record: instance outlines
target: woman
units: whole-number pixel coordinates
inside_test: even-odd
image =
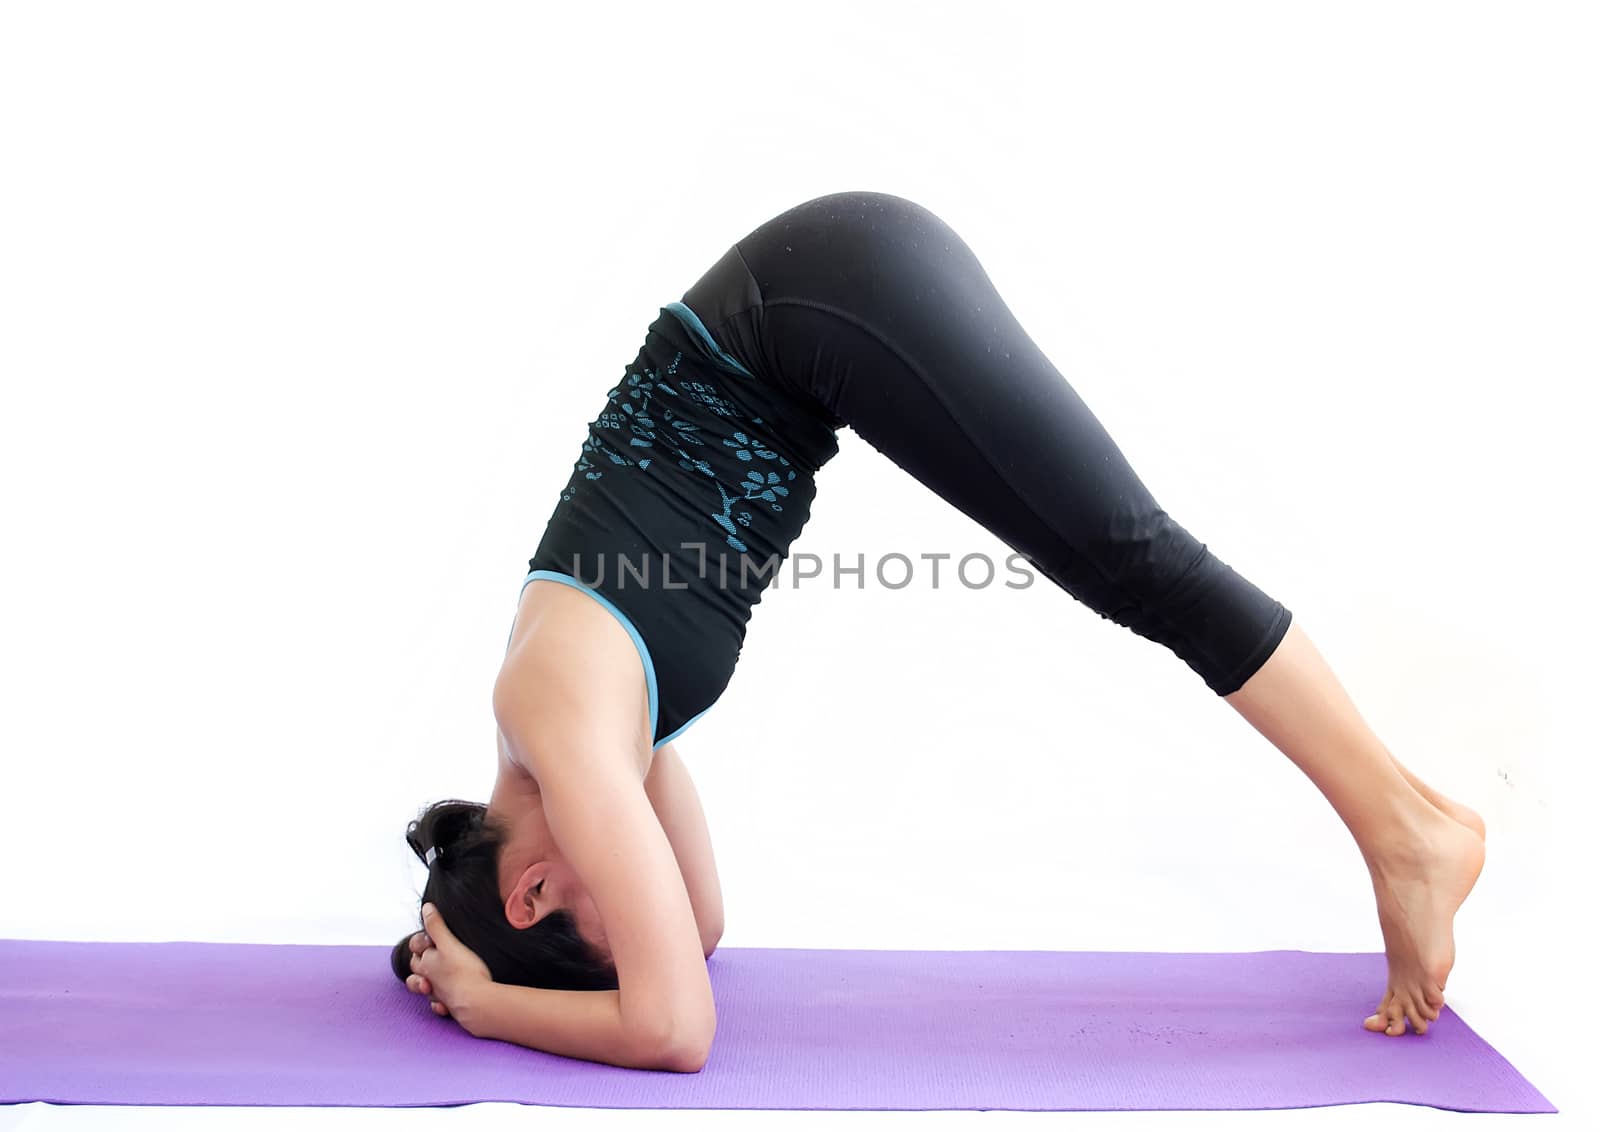
[[[1484,825],[1476,813],[1438,794],[1391,758],[1286,607],[1225,564],[1159,507],[1099,422],[1012,316],[969,247],[929,210],[889,194],[844,191],[801,203],[755,228],[650,325],[643,347],[594,422],[529,568],[493,700],[499,731],[498,776],[488,803],[438,802],[408,828],[408,842],[429,866],[422,929],[394,948],[395,974],[472,1033],[610,1064],[694,1072],[705,1062],[716,1023],[706,963],[722,931],[721,897],[702,811],[673,742],[727,686],[753,606],[809,515],[816,471],[837,451],[836,429],[847,426],[1099,614],[1167,647],[1314,781],[1355,836],[1372,876],[1388,961],[1388,984],[1366,1028],[1397,1036],[1437,1019],[1454,954],[1451,920],[1482,869]]]

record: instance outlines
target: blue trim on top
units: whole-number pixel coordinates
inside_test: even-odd
[[[658,749],[678,737],[694,723],[710,710],[710,705],[703,709],[654,745],[652,749]]]
[[[550,580],[568,585],[589,595],[616,618],[631,638],[642,661],[647,684],[650,735],[655,736],[658,719],[658,691],[654,666],[647,646],[641,635],[628,617],[608,598],[570,574],[547,570],[533,570],[526,577],[519,593],[534,579]]]
[[[735,358],[720,347],[694,311],[682,302],[674,301],[666,305],[664,309],[674,314],[696,338],[708,352],[732,369],[748,377],[753,376],[747,368]]]

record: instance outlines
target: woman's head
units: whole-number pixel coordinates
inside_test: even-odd
[[[581,933],[576,911],[592,936],[598,924],[592,904],[569,865],[554,856],[520,866],[514,862],[510,897],[501,895],[501,862],[514,833],[502,818],[489,815],[485,804],[453,799],[434,803],[408,825],[405,836],[410,847],[428,867],[428,877],[419,904],[424,903],[433,903],[453,934],[484,961],[496,982],[557,989],[586,990],[618,988],[615,969],[605,953]],[[395,946],[391,955],[392,970],[402,982],[410,973],[409,931]]]

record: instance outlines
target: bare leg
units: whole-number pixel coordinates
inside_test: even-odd
[[[1402,775],[1415,790],[1444,813],[1473,831],[1480,838],[1486,838],[1486,825],[1482,817],[1474,810],[1442,794],[1418,778],[1396,758],[1391,751],[1389,755]]]
[[[1388,963],[1388,986],[1376,1013],[1366,1020],[1367,1029],[1402,1035],[1408,1023],[1420,1034],[1442,1009],[1444,987],[1454,961],[1453,916],[1473,886],[1485,861],[1483,838],[1420,792],[1364,721],[1340,682],[1295,620],[1271,658],[1227,702],[1308,775],[1350,829],[1364,857],[1373,882]]]

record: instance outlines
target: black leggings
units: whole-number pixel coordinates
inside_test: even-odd
[[[723,348],[745,365],[810,404],[836,427],[845,426],[1017,551],[1039,571],[1099,614],[1171,649],[1220,696],[1234,692],[1268,659],[1288,629],[1291,611],[1222,561],[1159,506],[1096,417],[1013,316],[972,251],[946,223],[915,202],[880,192],[843,192],[815,198],[779,214],[744,237],[684,297]]]

